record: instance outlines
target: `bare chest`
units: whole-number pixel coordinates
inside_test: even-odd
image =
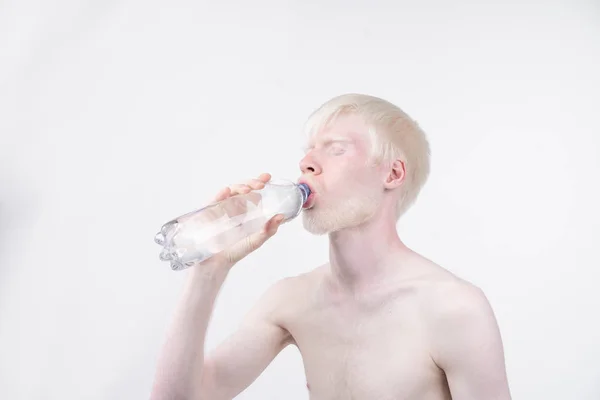
[[[352,399],[376,399],[380,400],[413,399],[446,399],[443,376],[429,357],[427,334],[416,307],[409,302],[390,302],[376,307],[328,306],[307,310],[290,321],[288,328],[303,358],[310,398],[315,400]]]

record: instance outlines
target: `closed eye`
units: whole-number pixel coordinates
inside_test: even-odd
[[[339,155],[343,154],[346,150],[346,146],[341,145],[337,143],[333,144],[329,147],[330,152],[334,154],[335,155]]]
[[[329,153],[336,155],[340,155],[346,152],[347,148],[351,143],[347,140],[326,140],[321,146]],[[315,149],[315,145],[307,145],[302,148],[303,153],[306,154],[311,151]]]

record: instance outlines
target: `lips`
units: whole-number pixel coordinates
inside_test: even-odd
[[[311,192],[311,193],[307,199],[303,206],[304,209],[307,209],[312,207],[314,203],[314,192]]]
[[[302,207],[306,209],[312,207],[314,203],[315,193],[316,193],[314,187],[311,183],[306,180],[302,179],[301,179],[297,182],[300,184],[307,184],[310,189],[311,193]]]

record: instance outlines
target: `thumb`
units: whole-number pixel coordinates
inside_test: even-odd
[[[252,252],[259,248],[270,238],[276,233],[284,218],[284,215],[278,214],[265,223],[260,231],[253,233],[234,245],[229,252],[229,261],[233,262],[237,262]]]
[[[257,249],[261,246],[271,237],[276,233],[284,218],[284,215],[278,214],[267,221],[263,226],[261,230],[255,233],[248,236],[248,240],[249,252],[253,251]]]

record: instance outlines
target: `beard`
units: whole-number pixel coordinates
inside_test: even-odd
[[[334,203],[322,203],[319,198],[316,205],[309,209],[303,210],[302,215],[302,220],[304,228],[309,232],[316,235],[323,235],[349,228],[357,227],[370,219],[374,216],[381,204],[381,195],[377,195],[372,190],[369,195],[355,191],[352,195],[342,196],[341,200]]]

